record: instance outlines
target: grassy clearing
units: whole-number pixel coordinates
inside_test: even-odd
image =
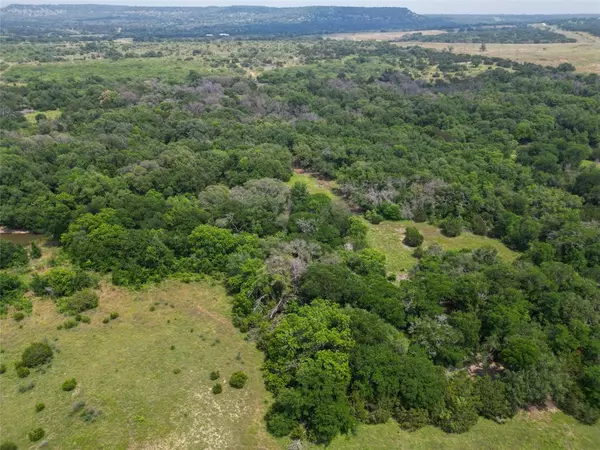
[[[600,426],[586,426],[560,412],[540,412],[536,414],[522,413],[506,423],[501,425],[482,418],[478,422],[469,432],[462,434],[447,434],[435,427],[427,427],[416,432],[402,431],[396,423],[390,420],[387,424],[359,426],[357,434],[348,438],[339,436],[328,448],[332,450],[342,449],[347,450],[385,449],[396,450],[440,449],[457,450],[510,450],[515,449],[544,450],[548,449],[591,450],[599,448],[600,442]]]
[[[189,284],[171,281],[142,292],[133,292],[105,284],[100,287],[100,308],[89,313],[91,324],[82,324],[70,330],[56,330],[64,320],[51,300],[34,300],[33,314],[22,321],[23,329],[13,319],[2,319],[0,333],[3,352],[0,356],[9,369],[1,377],[0,434],[3,440],[13,440],[22,448],[28,448],[27,432],[42,426],[51,447],[66,449],[93,448],[126,449],[253,448],[274,448],[274,443],[266,433],[263,420],[265,404],[268,400],[260,373],[261,355],[232,325],[229,316],[230,306],[223,288],[206,282]],[[33,372],[24,380],[17,378],[13,365],[29,342],[46,340],[56,348],[53,364],[43,373]],[[72,413],[73,404],[81,400],[103,412],[95,422],[87,423],[77,414]],[[229,388],[225,380],[238,369],[250,375],[248,383],[242,391]],[[224,393],[214,397],[209,373],[219,369]],[[77,379],[77,388],[71,392],[61,391],[61,385],[68,377]],[[25,393],[18,393],[18,385],[35,382],[35,388]],[[101,321],[112,312],[118,312],[119,317],[104,325]],[[34,406],[39,402],[45,403],[45,410],[36,414]]]
[[[337,187],[336,181],[327,181],[318,179],[312,174],[299,170],[295,170],[293,175],[287,183],[290,186],[298,182],[305,183],[310,194],[324,194],[333,199],[339,199],[331,190]]]
[[[446,250],[471,249],[486,246],[490,246],[498,250],[500,257],[507,261],[515,260],[517,254],[509,249],[497,240],[464,232],[458,237],[450,238],[441,234],[439,228],[426,223],[417,223],[406,220],[404,221],[385,221],[377,225],[369,224],[369,232],[368,237],[369,245],[385,253],[387,260],[388,270],[394,273],[405,272],[414,266],[418,260],[411,255],[414,249],[403,244],[404,234],[406,226],[415,226],[424,236],[424,247],[436,243]]]
[[[36,115],[40,113],[44,114],[48,120],[55,120],[59,119],[61,115],[61,111],[59,110],[50,110],[48,111],[38,111],[30,113],[25,114],[24,116],[27,121],[32,124],[36,124]]]

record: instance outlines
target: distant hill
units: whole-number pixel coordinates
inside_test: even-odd
[[[423,17],[403,7],[383,8],[313,6],[309,7],[281,8],[254,6],[208,7],[138,7],[107,5],[9,5],[0,11],[0,18],[3,24],[3,34],[20,37],[51,38],[86,35],[90,36],[97,35],[115,37],[133,37],[141,39],[187,37],[199,37],[208,34],[218,35],[224,33],[233,36],[267,36],[298,35],[378,30],[418,30],[444,23],[444,19]]]

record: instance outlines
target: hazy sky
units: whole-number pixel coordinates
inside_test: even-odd
[[[150,6],[208,6],[245,5],[290,6],[324,5],[357,6],[401,6],[406,7],[417,13],[425,14],[448,13],[473,14],[477,13],[498,14],[549,14],[572,13],[587,13],[600,14],[600,0],[498,0],[494,1],[486,0],[376,0],[235,0],[125,0],[63,0],[59,1],[37,0],[0,0],[0,5],[4,6],[12,3],[29,4],[63,4],[67,3],[74,4],[92,3],[97,4],[112,4]]]

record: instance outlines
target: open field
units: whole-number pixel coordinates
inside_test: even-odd
[[[306,184],[308,191],[312,194],[324,194],[333,199],[340,199],[331,190],[336,187],[336,181],[325,181],[317,178],[312,174],[296,169],[287,184],[290,186],[298,182]]]
[[[412,221],[405,220],[403,221],[385,221],[377,225],[369,224],[368,240],[370,245],[386,254],[388,270],[394,273],[405,272],[414,266],[418,260],[412,256],[414,249],[403,244],[405,228],[409,226],[415,226],[425,238],[422,246],[426,247],[434,243],[438,244],[445,250],[471,249],[486,246],[490,246],[498,250],[500,257],[506,261],[512,261],[518,255],[498,241],[487,237],[475,235],[464,231],[460,236],[451,238],[441,234],[439,228],[426,223],[416,223]]]
[[[520,62],[530,62],[546,66],[557,66],[562,63],[572,63],[579,72],[600,73],[600,40],[593,43],[585,42],[550,44],[486,44],[487,50],[484,54],[514,60]],[[452,45],[454,53],[482,54],[480,48],[482,44],[448,43],[413,42],[401,42],[401,46],[415,45],[440,50],[447,49]]]
[[[3,352],[1,358],[9,370],[1,378],[2,407],[0,411],[0,432],[3,440],[13,440],[22,448],[28,448],[27,432],[39,426],[45,429],[50,448],[75,449],[86,448],[135,449],[246,448],[273,448],[274,444],[266,433],[263,421],[264,407],[268,397],[264,389],[260,371],[261,353],[232,326],[229,316],[230,307],[223,289],[207,282],[188,284],[171,281],[138,293],[104,284],[100,288],[100,307],[89,313],[91,324],[82,324],[70,330],[57,330],[57,326],[65,320],[51,300],[34,300],[33,314],[22,321],[22,329],[13,319],[2,319],[0,334]],[[17,378],[13,365],[25,347],[32,342],[46,340],[56,348],[53,364],[43,373],[33,372],[24,380]],[[78,400],[103,412],[95,422],[87,423],[72,409]],[[242,390],[231,389],[224,381],[235,370],[244,370],[249,376],[248,385]],[[209,372],[219,369],[224,392],[216,397],[210,391],[214,381],[209,380]],[[75,377],[78,386],[73,392],[63,392],[60,387],[64,380]],[[32,381],[36,387],[25,393],[19,393],[17,387]],[[119,317],[104,325],[101,320],[112,312],[119,312]],[[34,406],[39,402],[45,403],[46,409],[36,414]]]
[[[537,44],[496,44],[492,43],[486,44],[487,50],[484,54],[491,56],[504,58],[522,62],[530,62],[546,66],[556,66],[562,63],[572,63],[578,71],[583,72],[600,73],[600,38],[583,32],[573,32],[553,28],[553,30],[568,37],[577,39],[577,43]],[[451,45],[455,53],[482,54],[480,50],[481,44],[420,42],[399,42],[398,45],[405,46],[411,46],[415,45],[440,50],[448,49]],[[331,35],[331,38],[343,40],[395,40],[407,34],[415,33],[414,32],[356,33],[343,33]],[[444,33],[440,30],[425,30],[423,35],[432,35]]]
[[[394,421],[379,425],[360,425],[355,436],[337,438],[328,449],[334,450],[364,450],[368,449],[417,450],[443,449],[452,450],[551,450],[567,449],[572,450],[596,450],[600,441],[600,426],[586,426],[560,412],[550,412],[544,411],[533,414],[521,413],[503,425],[481,418],[473,428],[464,434],[448,434],[436,428],[429,426],[415,432],[402,431]]]
[[[368,32],[346,33],[339,33],[328,35],[326,37],[339,40],[379,40],[381,41],[397,39],[406,35],[417,33],[413,30],[411,31],[402,31],[380,32]],[[425,30],[420,32],[424,35],[435,35],[447,32],[443,30]]]

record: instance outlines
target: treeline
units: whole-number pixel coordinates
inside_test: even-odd
[[[387,44],[325,41],[300,44],[296,50],[309,64],[264,72],[256,80],[238,76],[207,77],[193,70],[183,84],[124,77],[44,80],[35,75],[1,89],[3,142],[0,181],[0,224],[52,234],[77,266],[110,275],[116,284],[135,286],[173,276],[189,280],[205,273],[224,280],[232,296],[234,324],[254,338],[265,353],[265,383],[276,398],[266,417],[270,432],[325,443],[359,423],[380,423],[392,417],[409,430],[431,423],[448,432],[465,432],[482,416],[501,422],[527,405],[544,405],[549,399],[586,424],[596,422],[600,409],[600,297],[598,287],[600,279],[600,171],[592,161],[600,159],[600,86],[597,75],[572,74],[567,66],[552,68]],[[294,165],[337,180],[341,196],[369,219],[409,219],[441,225],[448,236],[467,230],[499,239],[523,254],[514,265],[505,264],[489,249],[445,253],[435,246],[416,250],[420,261],[408,280],[394,283],[395,274],[386,274],[384,255],[366,245],[367,226],[343,204],[323,194],[310,194],[304,184],[287,185]],[[31,124],[20,113],[27,107],[40,111],[62,110],[59,119],[39,113]],[[434,83],[411,76],[435,66],[438,75]],[[467,75],[473,66],[489,66],[477,76]]]
[[[596,17],[594,18],[576,19],[556,21],[555,23],[560,27],[566,30],[574,31],[578,32],[586,32],[591,34],[595,36],[600,36],[600,19]]]
[[[526,43],[530,44],[555,43],[571,43],[576,42],[576,40],[550,30],[524,25],[515,25],[517,26],[487,27],[470,27],[460,28],[439,34],[431,35],[425,35],[420,32],[405,35],[398,39],[400,41],[412,41],[454,43]]]

